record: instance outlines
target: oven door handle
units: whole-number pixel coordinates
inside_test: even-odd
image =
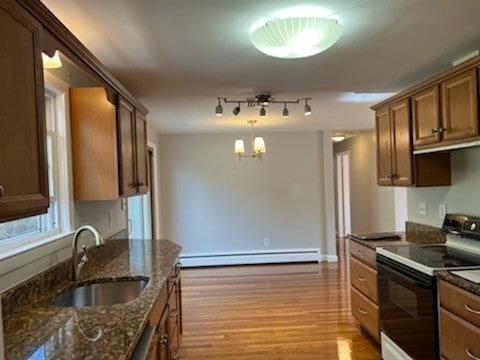
[[[433,280],[428,283],[426,282],[419,281],[396,269],[392,267],[382,263],[377,262],[377,266],[382,267],[387,271],[392,273],[400,277],[409,283],[416,286],[426,289],[432,289],[432,284]]]

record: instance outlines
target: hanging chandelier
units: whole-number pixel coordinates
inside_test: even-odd
[[[307,116],[311,114],[312,112],[310,104],[307,102],[312,99],[309,97],[304,98],[300,98],[293,100],[276,100],[272,98],[270,94],[261,94],[252,98],[248,98],[244,100],[230,100],[226,98],[222,97],[217,97],[218,103],[215,109],[216,116],[223,116],[223,111],[222,100],[224,104],[233,103],[238,105],[232,110],[233,115],[237,116],[240,113],[242,104],[246,104],[246,107],[260,107],[259,114],[260,117],[265,117],[267,112],[266,113],[266,108],[272,104],[284,104],[282,115],[285,118],[289,117],[289,109],[287,108],[287,104],[298,104],[302,101],[305,101],[304,110],[304,114]]]
[[[255,120],[248,120],[247,122],[251,128],[251,142],[252,152],[248,154],[245,153],[245,149],[244,140],[240,139],[235,140],[234,147],[234,151],[238,156],[240,162],[242,157],[252,158],[256,158],[262,161],[263,154],[267,153],[266,152],[266,148],[265,143],[263,137],[255,137],[254,130],[254,126],[257,121]]]

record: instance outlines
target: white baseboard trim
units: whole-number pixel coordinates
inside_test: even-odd
[[[336,255],[321,255],[320,257],[320,261],[323,262],[338,262],[338,256]]]
[[[260,264],[277,263],[310,262],[320,262],[322,258],[320,253],[320,249],[296,249],[294,250],[274,250],[266,252],[242,252],[220,253],[198,254],[181,254],[180,257],[182,263],[182,267],[213,266],[230,265]]]

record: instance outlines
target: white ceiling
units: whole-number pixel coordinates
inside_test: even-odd
[[[480,0],[330,0],[301,2],[296,0],[80,0],[42,0],[46,5],[112,72],[150,110],[149,121],[159,132],[167,133],[227,132],[245,128],[247,119],[258,118],[257,110],[243,108],[236,118],[230,113],[235,104],[224,105],[224,117],[213,116],[218,96],[236,99],[244,99],[267,91],[277,100],[310,96],[313,113],[308,118],[303,115],[303,105],[291,106],[289,119],[281,118],[282,104],[274,105],[267,110],[267,117],[258,122],[260,127],[277,131],[332,129],[336,131],[374,128],[374,119],[369,106],[378,101],[352,102],[345,93],[396,92],[449,67],[452,61],[480,48]],[[308,13],[319,11],[328,13],[343,25],[343,33],[338,42],[325,52],[309,58],[293,60],[271,58],[257,51],[249,41],[249,28],[261,18],[273,16],[280,11],[301,6],[310,7]]]

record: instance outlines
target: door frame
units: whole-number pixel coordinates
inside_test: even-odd
[[[337,227],[338,237],[345,237],[346,234],[351,233],[351,214],[350,183],[349,162],[350,160],[349,155],[349,151],[335,153],[337,176],[336,188],[337,198],[337,214],[338,222]]]
[[[153,143],[152,141],[148,141],[147,144],[148,149],[151,150],[153,155],[151,173],[151,177],[153,180],[153,184],[149,184],[150,188],[151,196],[151,215],[152,217],[151,222],[153,227],[154,233],[152,231],[152,238],[157,239],[161,239],[160,202],[160,187],[158,163],[158,151],[157,144]]]

